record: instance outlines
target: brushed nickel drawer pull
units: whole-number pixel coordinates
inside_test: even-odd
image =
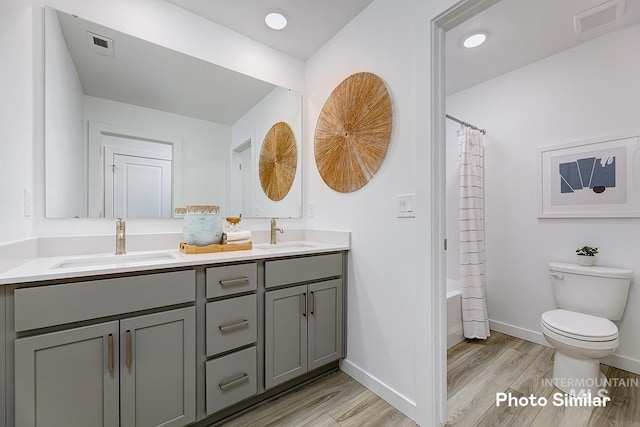
[[[307,313],[307,297],[306,293],[302,293],[303,301],[303,310],[302,315],[306,317]]]
[[[131,350],[131,332],[130,330],[126,332],[126,364],[127,368],[131,368],[132,357]]]
[[[249,327],[249,320],[245,319],[244,320],[228,324],[223,325],[219,325],[219,329],[223,334],[230,331],[238,329],[243,328]]]
[[[249,381],[249,375],[245,372],[241,377],[228,381],[224,383],[219,383],[219,386],[220,390],[224,391],[224,390],[238,386],[244,383]]]
[[[113,334],[109,334],[108,337],[108,368],[109,374],[113,374],[114,364],[114,353],[113,355],[114,349]]]
[[[224,280],[220,280],[219,282],[220,286],[224,287],[228,286],[249,285],[250,283],[249,278],[247,277],[244,277],[240,278],[230,279]]]

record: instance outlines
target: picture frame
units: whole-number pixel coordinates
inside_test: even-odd
[[[640,217],[640,132],[629,134],[600,138],[545,147],[538,149],[537,185],[538,189],[538,218],[595,218]]]

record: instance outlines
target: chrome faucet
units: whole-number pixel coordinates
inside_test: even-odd
[[[275,218],[271,220],[270,231],[270,244],[276,244],[276,231],[279,231],[280,233],[284,233],[284,230],[280,227],[276,227],[276,220]]]
[[[116,222],[116,248],[115,255],[121,255],[126,253],[126,233],[125,222],[122,218],[118,218]]]

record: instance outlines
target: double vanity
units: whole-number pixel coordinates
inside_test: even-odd
[[[209,425],[336,367],[345,354],[345,304],[348,233],[331,233],[341,238],[254,245],[252,250],[212,254],[184,255],[177,250],[133,252],[125,255],[100,255],[37,258],[0,275],[0,336],[5,350],[0,355],[0,367],[5,366],[4,395],[0,407],[7,416],[0,419],[0,426],[162,426]]]

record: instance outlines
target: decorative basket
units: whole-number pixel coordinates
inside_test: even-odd
[[[183,236],[184,240],[188,245],[203,246],[207,246],[213,244],[220,244],[222,237],[222,221],[220,215],[220,208],[215,205],[193,205],[187,207],[183,222]]]

